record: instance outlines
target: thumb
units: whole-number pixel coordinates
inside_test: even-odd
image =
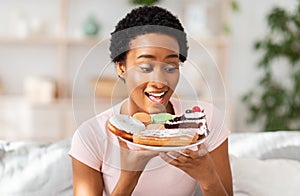
[[[126,142],[120,138],[120,137],[119,135],[118,140],[120,147],[127,149],[129,149]]]
[[[208,151],[205,146],[206,145],[200,144],[198,146],[198,153],[200,157],[205,155],[209,152]]]

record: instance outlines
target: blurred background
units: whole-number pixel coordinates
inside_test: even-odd
[[[87,1],[79,0],[0,0],[0,136],[1,140],[23,140],[56,141],[71,136],[79,124],[85,120],[104,110],[120,100],[126,95],[121,82],[117,80],[114,67],[110,62],[108,47],[110,33],[114,28],[115,24],[133,8],[138,6],[144,1],[132,0],[91,0]],[[250,103],[248,93],[259,88],[259,82],[265,73],[258,65],[264,53],[263,42],[255,48],[255,43],[259,40],[263,40],[271,32],[267,22],[267,17],[276,6],[290,12],[294,11],[300,3],[296,0],[266,0],[262,1],[256,0],[249,1],[241,0],[155,0],[154,4],[164,7],[173,12],[182,22],[189,36],[190,46],[190,54],[189,59],[183,67],[181,83],[176,91],[176,96],[192,98],[196,96],[204,100],[210,101],[217,105],[221,110],[225,111],[226,121],[232,132],[265,131],[266,127],[263,116]],[[275,62],[283,66],[276,66],[276,73],[281,74],[287,72],[286,60],[281,60]],[[259,116],[263,118],[247,123],[250,115]],[[188,92],[186,86],[191,86],[194,91]],[[276,16],[281,17],[282,13],[278,12]]]

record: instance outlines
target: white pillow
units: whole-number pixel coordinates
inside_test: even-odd
[[[38,196],[51,195],[68,196],[72,195],[73,190],[72,187],[72,169],[71,160],[67,153],[70,150],[71,138],[54,143],[24,142],[0,142],[0,196]]]
[[[277,159],[261,160],[253,158],[242,158],[231,155],[230,158],[231,162],[231,166],[233,178],[233,185],[235,196],[284,196],[294,196],[300,194],[300,162],[295,160],[281,159]]]

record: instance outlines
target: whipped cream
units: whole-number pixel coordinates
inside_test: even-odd
[[[194,112],[190,113],[184,113],[184,116],[188,119],[199,119],[205,116],[206,115],[202,112]]]
[[[145,130],[141,131],[138,133],[137,134],[141,136],[146,136],[146,137],[150,136],[159,137],[174,137],[181,136],[194,137],[194,136],[196,132],[194,130],[180,129],[167,129],[159,130],[155,129],[157,130]]]

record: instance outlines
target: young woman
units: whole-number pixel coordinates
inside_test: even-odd
[[[217,109],[210,104],[196,100],[190,101],[171,98],[178,83],[180,74],[180,64],[186,60],[188,49],[186,35],[180,21],[168,11],[162,8],[154,6],[147,6],[134,9],[123,19],[117,24],[115,30],[112,34],[110,50],[112,59],[115,64],[119,77],[123,80],[128,92],[128,98],[116,105],[82,124],[74,134],[71,148],[69,153],[72,158],[74,187],[74,195],[165,195],[178,195],[183,196],[195,194],[195,188],[198,183],[203,195],[233,195],[232,180],[228,154],[228,143],[227,138],[229,131],[223,125],[223,121]],[[144,112],[152,114],[166,112],[173,114],[181,114],[187,108],[191,108],[195,103],[205,110],[210,133],[205,142],[194,149],[185,149],[182,153],[177,151],[167,152],[161,152],[131,148],[124,141],[120,140],[106,128],[106,124],[111,115],[120,114],[132,115],[137,112]]]

